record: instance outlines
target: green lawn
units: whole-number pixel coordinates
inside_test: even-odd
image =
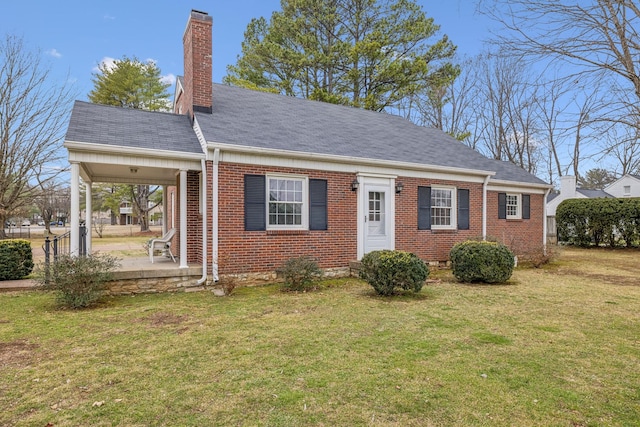
[[[52,294],[33,292],[0,294],[0,426],[203,426],[216,425],[325,426],[640,426],[640,252],[565,250],[557,263],[544,269],[518,269],[509,284],[496,286],[455,284],[446,270],[433,275],[440,280],[426,285],[420,294],[391,298],[376,297],[367,285],[355,279],[327,282],[319,292],[283,293],[275,286],[240,288],[230,297],[215,297],[211,292],[110,298],[96,310],[68,311],[56,309]]]

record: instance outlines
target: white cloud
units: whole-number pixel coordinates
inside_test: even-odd
[[[100,68],[103,67],[109,70],[113,69],[115,65],[115,59],[110,57],[103,57],[99,64],[93,67],[92,71],[96,73],[100,72]]]
[[[45,52],[49,55],[56,58],[61,58],[62,56],[63,55],[54,48],[51,49]]]
[[[103,19],[106,21],[111,20],[115,20],[116,18],[114,16],[107,14],[103,16]]]
[[[174,85],[176,81],[176,77],[174,74],[170,73],[166,75],[165,75],[160,78],[160,81],[165,84],[169,84],[173,86]]]

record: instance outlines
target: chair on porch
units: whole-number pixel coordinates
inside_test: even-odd
[[[176,262],[175,258],[171,250],[171,241],[175,234],[175,229],[172,228],[164,235],[162,237],[150,240],[148,245],[149,249],[149,255],[151,263],[154,263],[154,250],[167,250],[174,263]]]

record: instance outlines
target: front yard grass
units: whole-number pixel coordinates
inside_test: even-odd
[[[33,292],[0,294],[0,425],[31,426],[125,425],[140,426],[268,425],[273,426],[627,426],[640,424],[640,252],[565,249],[557,263],[542,269],[517,269],[508,285],[467,285],[455,283],[448,271],[434,272],[435,282],[427,284],[419,294],[391,298],[377,297],[368,285],[356,279],[327,281],[320,292],[282,293],[277,286],[238,288],[231,297],[218,298],[209,293],[194,293],[114,297],[91,311],[65,311],[55,308],[52,294]]]

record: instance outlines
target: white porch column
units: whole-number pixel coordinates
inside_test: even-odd
[[[85,182],[85,189],[86,191],[85,196],[86,213],[85,217],[86,237],[86,251],[87,255],[91,254],[92,250],[92,182]]]
[[[180,202],[179,200],[180,208],[180,252],[179,256],[180,262],[179,268],[188,268],[187,261],[187,170],[180,170]]]
[[[79,177],[80,165],[76,162],[71,162],[71,209],[70,216],[70,256],[79,256],[79,225],[80,205],[79,200],[80,196],[79,187]]]
[[[168,215],[167,214],[168,210],[167,201],[167,191],[168,187],[164,184],[162,187],[162,235],[164,236],[167,232],[168,231],[167,222]]]

